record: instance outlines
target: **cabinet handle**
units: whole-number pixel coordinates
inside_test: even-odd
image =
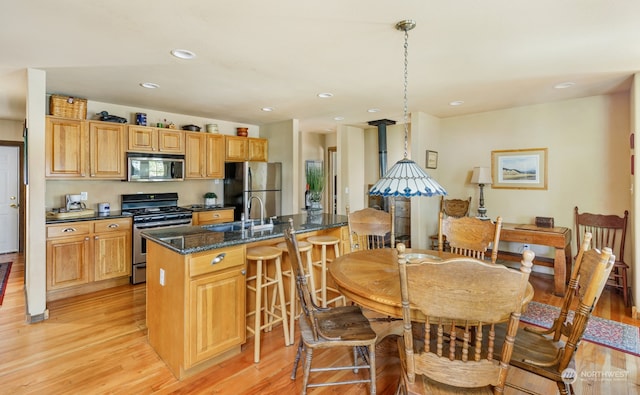
[[[71,228],[66,228],[61,231],[64,233],[75,232],[76,230],[75,228],[69,227]]]
[[[112,224],[110,224],[109,223],[108,228],[118,228],[119,226],[119,224],[115,224],[116,223]]]
[[[214,218],[218,218],[221,216],[218,214],[214,214]]]
[[[85,239],[85,241],[89,241],[90,238],[89,237],[85,237],[84,241]]]
[[[241,275],[245,276],[246,274],[246,270],[243,269],[241,272]]]
[[[213,259],[212,260],[210,264],[212,265],[222,262],[226,255],[226,253],[221,253]]]
[[[97,240],[100,238],[98,236],[94,236],[94,239]]]

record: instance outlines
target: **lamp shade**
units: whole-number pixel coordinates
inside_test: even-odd
[[[419,166],[414,161],[404,158],[396,163],[386,174],[373,185],[369,191],[369,195],[378,195],[386,197],[397,196],[407,197],[418,196],[448,195],[446,191],[436,180],[432,178]]]
[[[492,184],[491,170],[487,167],[474,167],[473,172],[470,183],[481,184]]]

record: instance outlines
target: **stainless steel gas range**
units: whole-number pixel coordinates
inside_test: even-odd
[[[152,229],[166,228],[191,225],[192,221],[192,211],[184,208],[178,207],[178,193],[165,193],[149,194],[143,193],[141,194],[129,194],[121,195],[121,204],[122,212],[133,216],[132,261],[132,270],[131,283],[136,284],[141,283],[146,281],[146,240],[141,235],[141,231]]]

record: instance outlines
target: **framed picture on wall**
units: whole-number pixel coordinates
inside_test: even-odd
[[[429,169],[435,169],[437,168],[438,158],[438,152],[434,151],[427,150],[426,153],[426,163],[425,167]]]
[[[547,190],[547,148],[534,148],[532,149],[500,150],[492,151],[492,176],[493,182],[490,187],[494,188],[525,189],[534,189]]]

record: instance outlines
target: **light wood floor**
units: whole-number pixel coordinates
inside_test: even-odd
[[[0,255],[0,261],[14,261],[3,304],[0,308],[0,394],[148,394],[152,393],[215,394],[293,394],[301,392],[301,379],[294,381],[289,378],[296,346],[284,347],[281,329],[263,335],[262,360],[257,364],[253,364],[252,339],[246,344],[241,354],[181,382],[176,379],[147,343],[145,321],[145,285],[124,286],[108,291],[49,303],[50,318],[42,323],[25,324],[25,301],[23,287],[24,265],[22,257],[14,254]],[[574,387],[578,394],[639,394],[638,369],[640,358],[583,341],[577,356],[578,372],[586,372],[591,378],[579,378]],[[399,368],[395,341],[387,338],[377,349],[377,380],[378,394],[393,394],[397,385]],[[638,326],[637,321],[630,318],[630,309],[625,309],[618,294],[605,290],[595,312],[598,316]],[[555,393],[555,383],[512,369],[508,381],[546,395]],[[536,290],[534,300],[559,306],[560,298],[551,295],[553,284],[550,276],[534,275],[531,280]],[[352,385],[311,390],[309,394],[334,394],[351,395],[367,393],[367,385]],[[337,354],[333,350],[331,354],[318,352],[313,358],[318,364],[337,359],[348,361],[351,353]],[[609,372],[615,372],[623,378],[605,378]],[[354,376],[350,371],[331,375]],[[515,390],[507,387],[507,394],[518,394]]]

